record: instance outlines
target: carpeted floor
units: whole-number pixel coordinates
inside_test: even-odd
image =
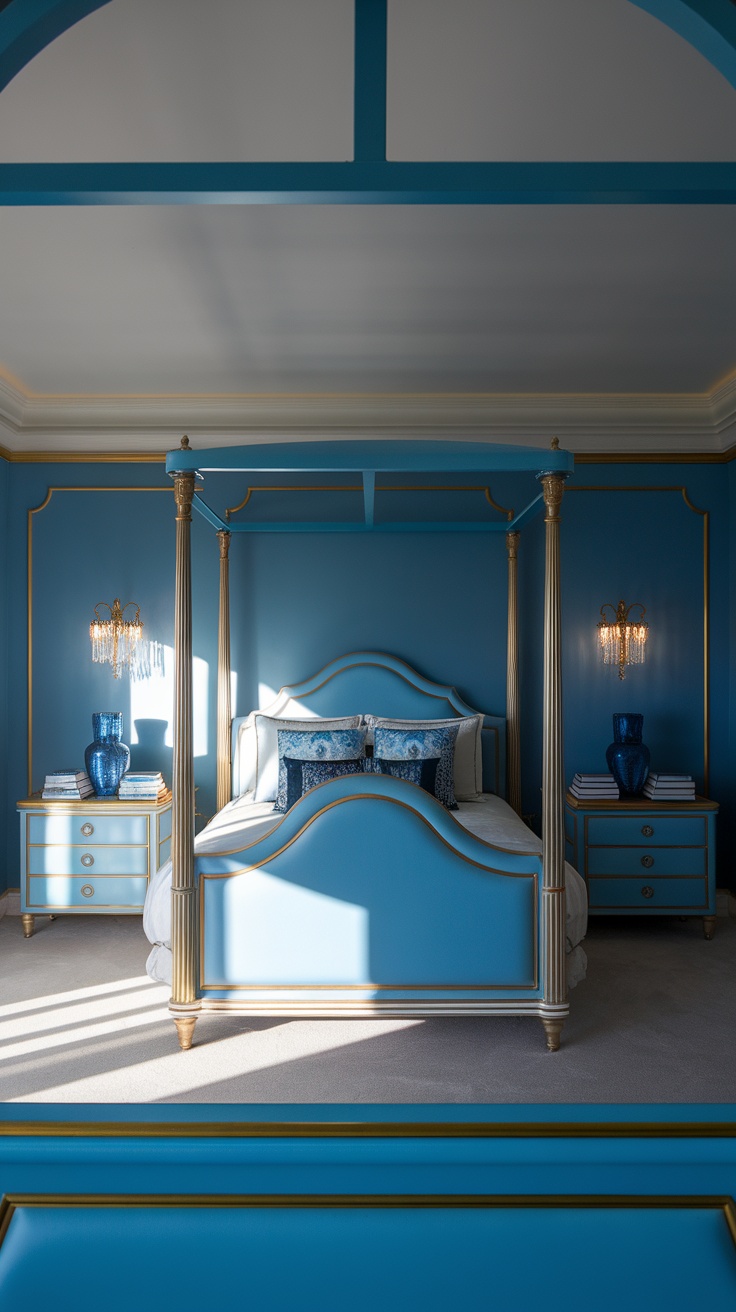
[[[167,1009],[168,988],[150,982],[143,971],[148,948],[138,919],[121,917],[38,919],[34,938],[24,941],[19,918],[0,919],[0,1100],[26,1102],[237,1103],[290,1102],[485,1103],[732,1102],[736,1085],[736,920],[719,917],[714,940],[704,941],[701,921],[593,919],[585,945],[589,961],[588,978],[571,993],[571,1013],[558,1055],[547,1054],[541,1021],[524,1018],[405,1020],[283,1020],[210,1016],[198,1020],[193,1051],[181,1054]]]

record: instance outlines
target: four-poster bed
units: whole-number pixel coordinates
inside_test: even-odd
[[[543,1020],[549,1050],[556,1050],[568,1007],[566,950],[581,938],[585,920],[575,873],[565,869],[560,652],[559,511],[565,479],[574,467],[570,453],[462,442],[334,442],[263,445],[193,453],[186,440],[166,458],[176,498],[175,702],[170,940],[171,1011],[182,1048],[189,1048],[197,1015],[212,1009],[250,1015],[536,1015]],[[308,789],[284,816],[240,793],[259,764],[243,765],[243,720],[232,725],[235,757],[231,771],[228,551],[232,533],[239,532],[505,532],[509,574],[506,724],[485,716],[481,793],[449,815],[441,802],[405,777],[374,773],[344,774]],[[431,683],[394,658],[360,652],[334,662],[316,678],[283,690],[267,714],[272,719],[342,716],[461,722],[476,714],[450,687]],[[220,547],[220,609],[218,657],[218,814],[194,845],[190,522],[193,504],[217,530]],[[543,812],[541,845],[515,814],[520,808],[516,561],[520,529],[543,507],[546,544],[544,644]],[[361,473],[364,511],[362,522],[228,523],[195,490],[203,474],[231,472]],[[394,522],[375,519],[376,475],[531,472],[539,479],[542,492],[509,521]],[[155,903],[168,898],[169,872],[152,886],[147,918],[153,924]],[[574,943],[566,922],[566,874],[575,907]],[[503,793],[506,762],[510,807],[490,793]],[[160,925],[148,936],[168,953]],[[500,745],[506,727],[510,738],[505,763]]]

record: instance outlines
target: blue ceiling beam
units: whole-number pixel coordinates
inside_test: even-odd
[[[429,473],[492,472],[555,472],[566,475],[573,473],[575,457],[567,450],[470,441],[418,438],[397,440],[366,439],[253,444],[196,450],[187,445],[167,452],[166,471],[170,474],[193,471],[201,474],[234,472],[287,473],[377,473]]]
[[[359,161],[379,161],[386,159],[387,42],[387,0],[355,0],[354,79],[354,160]]]
[[[632,4],[649,13],[673,30],[691,45],[736,88],[736,5],[733,0],[629,0]]]
[[[736,204],[736,162],[630,163],[625,162],[489,163],[414,163],[357,161],[345,163],[126,163],[0,164],[0,205],[300,204],[377,205],[400,204]]]
[[[11,0],[0,12],[0,91],[43,49],[64,32],[91,13],[107,4],[111,0]]]
[[[107,4],[111,0],[10,0],[0,11],[0,91],[37,54],[63,32],[91,13]],[[647,12],[681,35],[736,87],[736,6],[733,0],[629,0]],[[356,0],[356,44],[365,47],[365,61],[380,52],[382,27],[384,47],[386,0]],[[368,149],[372,152],[371,141],[377,138],[376,120],[371,127],[370,97],[358,96],[356,88],[356,100],[360,99],[361,113],[365,104],[366,123],[360,125],[362,151],[364,130]],[[365,86],[378,75],[364,67],[364,56],[356,52],[356,84],[365,76]],[[359,120],[361,114],[356,113],[356,139]]]

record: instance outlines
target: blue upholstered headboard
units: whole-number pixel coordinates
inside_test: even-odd
[[[260,709],[275,718],[334,717],[361,713],[387,717],[414,719],[462,717],[479,713],[463,701],[452,686],[439,684],[424,677],[399,658],[376,652],[357,652],[336,659],[312,677],[300,683],[283,687],[270,705]],[[484,716],[482,739],[483,749],[483,790],[505,796],[506,724],[504,717]],[[239,746],[242,728],[249,717],[237,717],[232,724],[233,796],[243,792]]]

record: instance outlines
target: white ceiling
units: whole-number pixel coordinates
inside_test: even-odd
[[[456,431],[531,441],[554,430],[572,449],[725,449],[736,436],[736,206],[317,207],[153,206],[14,209],[0,210],[0,441],[8,450],[161,450],[185,427],[198,443],[304,431]],[[352,156],[352,1],[341,0],[113,0],[44,50],[0,95],[0,160],[346,159]],[[683,40],[628,0],[389,0],[388,140],[391,159],[721,160],[735,157],[736,91]]]

